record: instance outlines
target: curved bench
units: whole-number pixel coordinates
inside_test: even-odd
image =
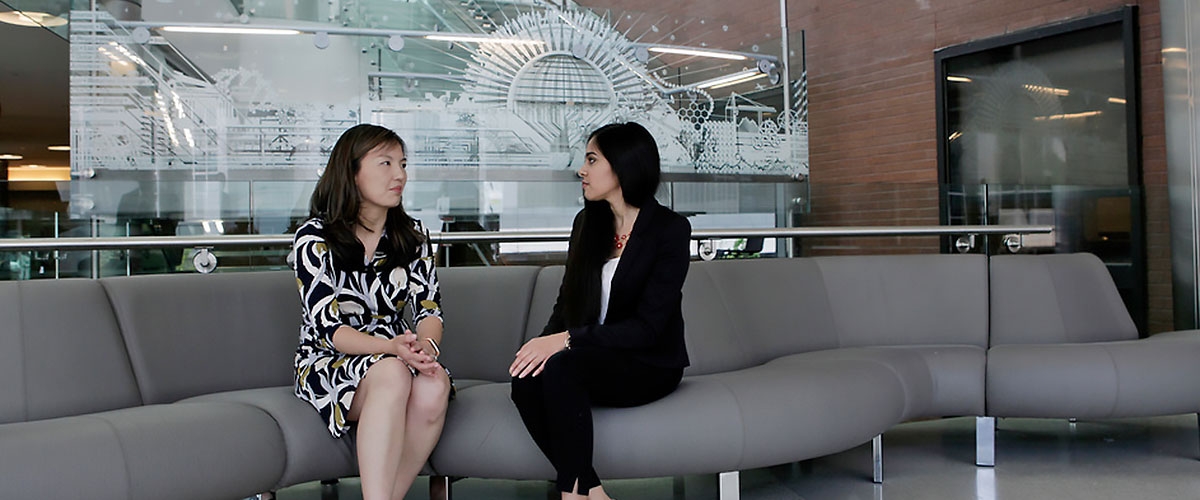
[[[737,497],[737,470],[787,463],[838,452],[872,441],[875,453],[873,477],[881,481],[881,433],[911,419],[974,415],[978,419],[979,464],[995,463],[990,446],[995,417],[1099,418],[1187,413],[1200,411],[1200,332],[1176,332],[1139,340],[1102,263],[1090,255],[1016,256],[919,255],[768,259],[693,263],[683,292],[690,365],[678,390],[662,400],[634,409],[595,409],[597,471],[606,479],[719,473],[723,498]],[[0,448],[0,481],[14,497],[85,498],[234,498],[314,480],[355,474],[353,440],[330,438],[316,412],[292,395],[291,359],[299,325],[299,305],[290,271],[0,283],[0,373]],[[460,393],[449,409],[444,434],[426,469],[443,496],[452,477],[550,479],[554,473],[525,431],[509,395],[507,368],[517,347],[540,331],[557,293],[562,266],[440,269],[446,324],[443,361],[453,370]]]
[[[726,489],[736,482],[736,471],[798,461],[845,450],[873,440],[879,457],[879,435],[892,426],[913,418],[983,414],[987,330],[986,259],[981,256],[929,255],[693,262],[683,291],[690,365],[678,391],[657,402],[631,409],[595,409],[595,468],[603,478],[630,478],[722,473]],[[469,381],[452,406],[442,438],[430,461],[434,470],[445,476],[520,479],[552,479],[553,469],[528,436],[509,398],[507,367],[520,344],[539,333],[556,296],[564,269],[554,266],[536,270],[536,278],[521,270],[448,269],[441,271],[444,305],[447,314],[444,358],[459,380]],[[508,336],[512,323],[524,320],[523,336]],[[529,305],[522,313],[505,317],[503,312],[517,310],[525,299]],[[522,291],[530,280],[534,284],[528,300]],[[882,481],[878,460],[872,477]]]

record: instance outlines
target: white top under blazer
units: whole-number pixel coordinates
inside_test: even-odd
[[[606,317],[612,285],[612,280],[621,257],[614,257],[605,262],[602,268],[601,285],[601,308],[599,318],[599,323],[603,324]]]

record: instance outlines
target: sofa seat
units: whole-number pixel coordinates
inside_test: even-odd
[[[144,406],[75,416],[0,425],[0,480],[5,498],[59,498],[203,500],[244,496],[246,491],[267,491],[277,484],[282,471],[284,440],[270,415],[245,404],[207,402]]]
[[[351,438],[334,439],[326,429],[326,425],[318,413],[306,402],[296,397],[291,386],[284,386],[221,392],[184,399],[181,403],[196,402],[218,402],[235,403],[253,406],[267,413],[279,427],[287,451],[284,469],[277,484],[268,489],[274,489],[304,482],[357,475],[357,465]]]
[[[685,377],[676,391],[661,400],[637,408],[595,408],[594,462],[598,473],[605,478],[634,478],[723,472],[801,460],[847,449],[865,442],[898,422],[904,408],[901,384],[894,371],[878,362],[846,359],[790,363],[773,363],[729,372]],[[431,459],[433,468],[442,475],[518,479],[552,479],[555,472],[528,435],[512,402],[509,383],[493,383],[464,388],[452,404],[443,435]],[[664,450],[669,450],[670,460],[664,460]]]
[[[983,391],[987,351],[981,347],[970,345],[918,345],[844,348],[825,350],[784,356],[770,363],[807,362],[813,360],[861,360],[879,363],[893,371],[902,384],[905,403],[901,421],[925,418],[983,414],[985,404]]]
[[[988,415],[1000,417],[1085,418],[1120,418],[1195,413],[1200,407],[1200,330],[1159,334],[1146,339],[1088,343],[1038,344],[1012,344],[992,347],[988,352],[987,381]]]

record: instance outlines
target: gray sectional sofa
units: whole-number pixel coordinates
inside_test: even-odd
[[[596,409],[596,468],[604,479],[720,473],[722,497],[737,497],[737,470],[787,463],[838,452],[872,441],[877,451],[873,477],[881,481],[879,436],[890,427],[912,419],[970,415],[978,418],[979,464],[991,464],[994,417],[1096,418],[1200,412],[1200,333],[1176,332],[1139,340],[1102,263],[1092,255],[1076,255],[987,257],[970,255],[870,256],[694,262],[684,287],[684,309],[691,366],[676,393],[636,409]],[[291,359],[300,319],[294,279],[288,271],[0,283],[0,381],[0,484],[11,498],[238,498],[312,480],[354,475],[353,442],[330,438],[316,412],[291,394]],[[507,368],[517,347],[541,330],[562,278],[562,267],[441,268],[446,330],[442,359],[454,372],[459,391],[427,470],[443,488],[452,477],[550,479],[554,472],[527,435],[509,398]]]

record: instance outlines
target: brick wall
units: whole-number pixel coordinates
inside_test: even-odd
[[[1162,86],[1160,24],[1157,0],[1131,1],[1091,0],[1054,1],[1036,0],[886,0],[864,1],[815,0],[789,10],[789,26],[806,31],[810,110],[810,164],[813,186],[811,223],[825,225],[878,225],[938,222],[934,50],[941,48],[1117,9],[1128,3],[1139,5],[1143,180],[1146,186],[1146,217],[1150,332],[1172,329],[1171,280]],[[937,240],[908,238],[877,248],[895,252],[936,251]],[[863,241],[837,244],[813,243],[804,247],[809,254],[842,253],[877,245]],[[895,183],[927,186],[927,194],[912,197],[893,194],[909,191]],[[894,203],[892,213],[882,212],[870,201],[858,205],[855,200],[883,200]]]

